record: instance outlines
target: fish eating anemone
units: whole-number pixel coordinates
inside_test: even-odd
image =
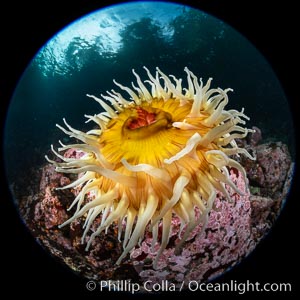
[[[123,252],[115,264],[120,264],[130,251],[143,239],[146,230],[152,231],[153,245],[160,244],[153,265],[156,266],[159,258],[168,244],[171,230],[172,217],[176,215],[180,218],[182,229],[175,251],[179,253],[182,246],[196,226],[202,223],[202,231],[204,230],[218,190],[231,202],[230,190],[241,195],[247,191],[240,191],[230,178],[228,169],[232,168],[237,169],[244,177],[247,184],[247,178],[245,170],[234,158],[241,154],[253,160],[256,159],[247,150],[238,146],[235,140],[246,137],[253,130],[243,127],[249,118],[242,111],[225,109],[228,102],[228,94],[232,89],[211,88],[212,77],[205,84],[187,68],[183,69],[187,75],[187,86],[182,88],[182,80],[172,75],[168,76],[157,67],[154,76],[144,67],[148,77],[145,81],[132,69],[136,81],[131,88],[122,85],[114,80],[115,85],[128,95],[124,96],[113,89],[100,97],[86,95],[97,101],[103,109],[100,113],[93,115],[86,115],[87,122],[95,122],[95,128],[87,132],[76,130],[64,120],[65,127],[57,125],[64,133],[80,142],[66,146],[60,142],[61,147],[56,150],[51,146],[52,151],[60,161],[45,158],[55,166],[57,172],[79,174],[77,180],[59,189],[78,188],[80,191],[68,209],[76,208],[73,216],[59,227],[65,226],[79,218],[85,218],[82,243],[86,243],[86,251],[90,248],[94,239],[103,231],[113,224],[118,224],[118,237],[123,245]],[[65,157],[62,153],[69,149],[75,149],[83,154],[78,157]],[[92,225],[98,216],[102,217],[100,224],[92,233]],[[159,227],[163,228],[159,235]]]

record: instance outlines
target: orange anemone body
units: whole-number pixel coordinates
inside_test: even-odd
[[[242,111],[232,110],[225,110],[230,89],[210,89],[211,79],[205,84],[186,68],[188,87],[183,89],[181,79],[166,75],[157,68],[155,78],[145,67],[149,80],[144,81],[151,86],[149,90],[134,71],[138,86],[133,85],[134,90],[115,82],[118,87],[129,94],[129,100],[113,90],[106,95],[101,95],[103,99],[88,95],[96,100],[104,108],[104,112],[86,118],[96,123],[97,128],[85,133],[72,128],[64,119],[66,128],[56,125],[67,134],[80,140],[81,144],[63,145],[59,151],[75,148],[86,153],[80,158],[65,158],[52,148],[54,153],[63,161],[59,162],[47,159],[55,165],[58,172],[83,174],[76,181],[62,188],[81,187],[81,191],[70,206],[77,206],[74,216],[60,226],[64,226],[81,217],[85,218],[85,229],[82,239],[83,243],[87,241],[87,250],[93,239],[114,222],[126,224],[125,228],[119,226],[119,235],[123,240],[124,251],[116,263],[119,264],[144,236],[145,230],[152,230],[153,244],[160,243],[154,266],[168,243],[171,228],[172,216],[177,215],[181,220],[182,226],[186,224],[186,228],[177,247],[177,252],[194,228],[201,222],[204,228],[217,191],[221,191],[230,201],[230,196],[224,185],[230,186],[234,192],[242,194],[230,179],[228,168],[236,168],[246,177],[244,169],[232,156],[242,154],[254,159],[246,150],[237,146],[235,139],[245,137],[250,130],[241,126],[248,118]],[[89,236],[90,228],[95,218],[102,215],[101,223],[97,230]],[[94,198],[86,204],[85,200],[89,192],[93,192]],[[162,237],[158,241],[158,227],[162,223]],[[200,217],[196,217],[195,206],[200,212]]]

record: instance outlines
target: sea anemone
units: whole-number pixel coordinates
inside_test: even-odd
[[[187,74],[187,87],[182,89],[182,79],[177,79],[174,75],[167,76],[157,67],[155,77],[144,67],[149,78],[143,82],[133,69],[137,84],[132,83],[132,89],[113,81],[120,89],[128,93],[129,99],[114,90],[107,91],[107,95],[101,95],[102,99],[91,95],[86,95],[97,101],[105,111],[95,115],[86,115],[87,119],[96,123],[97,127],[85,133],[73,128],[64,120],[66,128],[56,125],[67,135],[81,141],[79,144],[65,145],[60,142],[61,146],[56,152],[52,146],[53,153],[63,162],[52,161],[46,156],[47,160],[56,166],[56,172],[80,174],[77,180],[59,189],[78,188],[80,191],[69,208],[77,207],[73,216],[60,226],[64,226],[81,217],[85,218],[82,243],[87,242],[87,251],[96,236],[113,224],[118,224],[118,238],[123,241],[123,252],[116,263],[119,264],[144,236],[146,230],[152,232],[153,246],[160,241],[160,246],[154,262],[154,267],[159,257],[168,244],[173,216],[177,215],[181,221],[182,230],[176,248],[176,253],[180,253],[183,244],[197,225],[202,223],[204,229],[217,192],[221,191],[230,202],[231,197],[224,185],[228,185],[233,193],[243,194],[229,178],[229,169],[234,168],[241,172],[247,182],[245,170],[238,162],[231,157],[241,154],[254,159],[244,148],[238,147],[235,139],[244,138],[251,130],[241,126],[249,119],[242,111],[224,109],[228,102],[228,93],[231,89],[210,89],[212,78],[208,79],[205,85],[187,68],[183,69]],[[67,158],[58,153],[73,148],[82,153],[81,157]],[[87,238],[94,220],[101,215],[101,225]],[[161,235],[158,227],[162,227]],[[144,84],[149,84],[149,90]]]

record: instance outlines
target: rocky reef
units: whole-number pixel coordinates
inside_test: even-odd
[[[54,255],[76,272],[87,278],[98,280],[114,280],[129,279],[142,285],[146,280],[151,280],[153,284],[166,280],[177,285],[191,280],[206,281],[213,279],[238,263],[254,249],[264,235],[269,231],[280,211],[288,193],[293,173],[293,164],[287,146],[281,142],[263,143],[260,130],[256,128],[256,132],[251,134],[246,141],[241,141],[249,152],[257,156],[256,162],[240,157],[240,162],[246,170],[251,190],[247,190],[245,182],[241,174],[235,169],[229,169],[231,180],[244,192],[243,196],[237,195],[232,189],[227,188],[232,197],[232,202],[227,201],[221,193],[217,193],[217,197],[211,210],[205,230],[201,230],[202,224],[195,228],[181,250],[180,254],[175,254],[175,247],[184,231],[181,227],[179,218],[173,216],[171,236],[167,247],[162,254],[155,270],[152,263],[160,244],[152,245],[152,233],[147,230],[144,240],[137,246],[131,252],[120,266],[114,264],[122,252],[122,245],[117,236],[117,226],[111,226],[106,233],[102,232],[92,243],[89,251],[85,251],[85,245],[80,242],[83,231],[84,218],[73,221],[70,225],[59,229],[57,225],[61,224],[73,215],[73,210],[67,211],[68,207],[79,191],[75,189],[65,190],[55,190],[75,180],[68,175],[57,173],[52,165],[45,165],[34,173],[32,183],[25,192],[21,189],[15,190],[15,196],[19,201],[20,212],[26,223],[38,241]],[[70,148],[64,155],[69,158],[80,154]],[[95,220],[91,230],[96,229],[101,221],[100,216]]]

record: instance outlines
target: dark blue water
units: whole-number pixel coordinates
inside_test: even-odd
[[[55,127],[56,122],[61,124],[64,116],[72,126],[81,130],[87,130],[93,125],[85,124],[84,114],[97,114],[101,109],[98,104],[85,96],[87,93],[100,96],[100,94],[115,87],[111,80],[115,79],[124,85],[130,86],[135,79],[131,71],[132,67],[145,81],[146,75],[141,66],[147,66],[153,74],[157,65],[165,74],[173,74],[179,78],[183,78],[183,85],[186,85],[184,67],[186,66],[205,81],[210,77],[214,78],[212,87],[233,88],[235,92],[229,94],[229,107],[240,110],[243,106],[247,115],[252,118],[247,127],[255,125],[262,129],[264,138],[271,140],[279,140],[288,144],[292,154],[294,147],[293,126],[288,104],[282,89],[271,67],[257,50],[243,37],[233,29],[222,22],[197,10],[171,4],[160,5],[148,3],[138,10],[115,7],[102,11],[106,18],[88,16],[86,23],[82,20],[82,26],[87,26],[89,19],[93,18],[93,31],[95,26],[107,31],[106,35],[87,37],[74,31],[75,23],[60,33],[38,53],[29,65],[16,88],[7,117],[5,135],[5,155],[9,179],[14,177],[15,170],[26,170],[44,162],[44,156],[50,148],[50,144],[57,144],[58,138],[68,142],[65,135]],[[59,37],[70,31],[72,38],[63,44]],[[159,18],[152,17],[159,14]]]

